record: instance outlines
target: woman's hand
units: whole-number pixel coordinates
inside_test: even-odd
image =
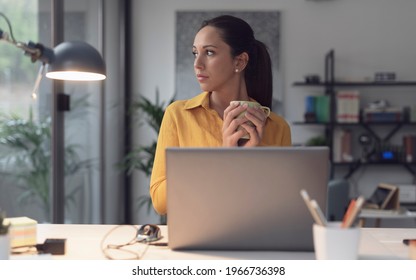
[[[240,125],[246,130],[250,137],[248,140],[241,143],[241,146],[250,147],[259,146],[263,138],[264,128],[267,120],[267,116],[264,111],[260,108],[255,108],[249,107],[244,117],[250,120]]]
[[[248,107],[247,105],[231,104],[224,112],[223,135],[223,147],[230,147],[239,146],[251,147],[258,146],[261,142],[267,117],[263,110],[260,108],[256,108]],[[249,139],[240,139],[247,134],[249,135]],[[245,111],[247,112],[241,117],[237,117]],[[240,125],[244,129],[238,129]]]

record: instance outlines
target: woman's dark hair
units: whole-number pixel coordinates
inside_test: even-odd
[[[223,41],[229,45],[231,49],[231,55],[235,57],[246,51],[249,56],[249,60],[245,70],[245,78],[248,94],[252,98],[254,99],[262,105],[271,108],[272,102],[272,80],[271,59],[265,44],[255,39],[253,30],[248,23],[241,19],[230,15],[224,15],[204,21],[199,29],[201,29],[207,26],[211,26],[219,29]]]

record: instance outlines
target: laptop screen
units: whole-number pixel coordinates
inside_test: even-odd
[[[312,233],[312,219],[300,195],[300,190],[304,189],[325,209],[327,194],[329,152],[327,147],[258,147],[256,148],[170,148],[166,149],[167,163],[167,188],[168,234],[169,246],[173,249],[242,250],[271,250],[308,251],[313,250]]]

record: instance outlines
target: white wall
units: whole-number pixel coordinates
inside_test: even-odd
[[[133,2],[134,33],[133,38],[135,52],[133,56],[133,86],[135,94],[141,94],[151,98],[154,96],[155,88],[159,88],[162,98],[167,101],[175,91],[175,12],[179,10],[280,10],[282,14],[281,29],[281,68],[283,72],[284,87],[284,116],[290,123],[302,119],[306,89],[293,87],[292,83],[303,79],[305,74],[315,73],[324,76],[324,54],[333,47],[336,53],[336,73],[339,78],[360,79],[373,76],[375,71],[395,71],[400,80],[416,80],[416,37],[413,30],[416,25],[414,14],[416,10],[416,1],[406,0],[344,0],[322,1],[290,0],[214,0],[206,1],[184,0],[138,0]],[[357,173],[353,181],[361,182],[354,187],[361,190],[361,186],[372,186],[380,180],[409,182],[410,175],[399,168],[392,179],[391,173],[376,173],[377,178],[372,175],[368,176],[362,172]],[[312,135],[318,133],[316,129],[292,125],[292,137],[294,143],[301,143]],[[149,135],[148,131],[137,129],[136,134],[136,143],[146,143],[153,135]],[[147,193],[148,181],[137,174],[134,181],[137,187],[143,189],[138,194]],[[415,104],[415,96],[407,95],[400,98],[394,98],[394,102],[407,102],[410,97]],[[138,223],[147,222],[147,218],[140,217]],[[393,93],[389,92],[385,96],[389,96]],[[369,100],[376,98],[374,94]]]

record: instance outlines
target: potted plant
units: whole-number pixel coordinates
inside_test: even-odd
[[[2,211],[0,211],[0,260],[2,260],[9,259],[10,249],[10,240],[8,232],[9,232],[9,227],[10,225],[5,222],[5,213]]]
[[[306,140],[308,141],[304,144],[307,146],[327,146],[327,142],[325,137],[323,136],[316,136]]]
[[[142,125],[144,121],[154,131],[156,136],[149,145],[140,145],[125,155],[120,165],[130,175],[134,170],[138,170],[144,173],[146,177],[150,180],[150,178],[152,171],[156,148],[158,135],[165,110],[167,105],[168,105],[174,101],[174,96],[165,107],[165,102],[160,102],[158,89],[156,89],[155,101],[154,102],[143,96],[139,96],[138,100],[131,105],[130,113],[141,121],[140,125]],[[139,209],[145,208],[148,214],[153,211],[152,202],[149,194],[138,197],[137,205]],[[160,216],[160,224],[166,224],[166,216]]]

